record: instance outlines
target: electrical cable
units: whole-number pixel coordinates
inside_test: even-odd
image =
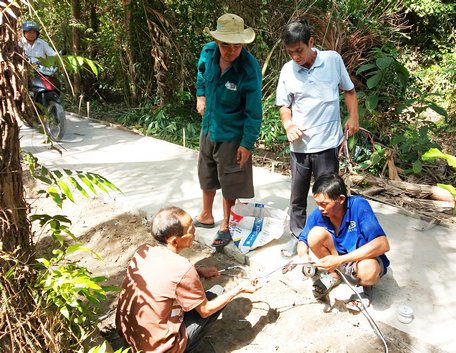
[[[358,297],[361,304],[364,310],[360,310],[367,319],[369,323],[374,330],[374,331],[381,340],[384,346],[384,352],[388,353],[389,351],[386,341],[380,329],[375,321],[371,316],[368,311],[368,310],[361,297],[354,287],[348,280],[344,274],[340,270],[336,268],[335,271],[340,275],[342,279],[356,295]],[[299,265],[306,265],[310,262],[288,262],[288,263],[277,268],[276,268],[269,272],[263,275],[255,278],[258,280],[263,279],[268,277],[274,273],[285,268],[285,267],[290,266],[289,270],[282,273],[285,273],[293,269]],[[231,266],[223,270],[227,270],[238,267],[236,266]]]
[[[243,269],[244,269],[243,266],[239,265],[232,265],[234,266],[229,266],[223,269],[217,271],[221,273],[227,271],[238,268]]]
[[[340,270],[336,268],[335,271],[340,275],[343,280],[357,296],[359,299],[364,309],[365,310],[361,310],[361,311],[365,316],[370,324],[373,328],[375,333],[379,336],[382,341],[383,345],[384,345],[385,353],[389,352],[387,344],[385,339],[382,333],[374,319],[371,316],[368,311],[366,306],[363,301],[360,295],[356,290],[352,284],[348,281],[344,274]]]
[[[340,275],[343,280],[349,287],[358,297],[364,309],[360,311],[364,314],[374,331],[380,338],[384,346],[384,353],[388,353],[389,351],[386,341],[382,333],[374,319],[371,316],[368,311],[366,306],[363,301],[360,295],[353,286],[347,279],[345,275],[338,269],[336,267],[335,271]],[[310,263],[308,262],[288,262],[285,266],[281,266],[271,271],[264,275],[256,278],[259,279],[263,279],[268,277],[277,271],[283,269],[287,266],[291,266],[290,270],[294,268],[299,265],[305,265]]]

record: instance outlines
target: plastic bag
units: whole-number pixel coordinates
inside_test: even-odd
[[[287,218],[287,213],[279,209],[270,207],[257,203],[236,203],[231,209],[229,227],[232,238],[235,244],[240,250],[244,254],[254,249],[264,245],[275,239],[280,238],[283,234]]]

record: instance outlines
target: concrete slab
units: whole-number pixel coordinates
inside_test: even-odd
[[[81,119],[68,114],[67,132],[61,144],[63,154],[50,150],[42,135],[32,129],[24,127],[21,131],[21,145],[24,150],[33,153],[43,165],[53,168],[65,168],[95,172],[105,176],[122,190],[123,194],[110,194],[111,201],[124,211],[135,211],[147,217],[166,205],[176,205],[186,210],[192,215],[197,215],[200,209],[201,197],[196,170],[197,152],[170,143],[139,135],[99,122]],[[449,352],[456,351],[456,337],[453,333],[456,325],[456,227],[432,226],[429,230],[425,221],[401,214],[398,209],[374,202],[370,202],[388,236],[391,244],[391,250],[388,255],[391,261],[391,268],[386,276],[374,289],[374,301],[370,311],[374,319],[417,338],[417,342],[423,342]],[[283,209],[288,207],[290,178],[261,168],[254,168],[256,202]],[[229,245],[226,250],[243,263],[249,263],[259,269],[259,275],[268,273],[288,262],[280,256],[280,249],[289,238],[287,233],[282,238],[243,256],[235,246]],[[397,318],[398,307],[402,304],[408,304],[414,311],[414,320],[409,324],[400,323]],[[216,229],[198,229],[196,240],[209,246],[215,233]],[[222,215],[221,196],[217,192],[214,211],[215,220],[220,220]],[[309,196],[309,211],[316,206]]]

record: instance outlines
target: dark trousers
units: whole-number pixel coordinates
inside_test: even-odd
[[[206,334],[212,324],[216,321],[218,317],[221,313],[223,308],[210,316],[206,318],[202,318],[196,310],[196,308],[184,314],[184,319],[183,321],[186,327],[187,331],[188,339],[186,348],[184,353],[190,353],[198,346],[202,339]],[[207,290],[206,295],[207,299],[210,300],[214,299],[218,295]]]
[[[339,169],[338,148],[335,148],[315,153],[299,153],[291,152],[291,173],[292,179],[290,205],[290,231],[298,238],[305,225],[306,221],[307,196],[310,188],[312,173],[315,181],[321,175],[332,173],[338,173]]]

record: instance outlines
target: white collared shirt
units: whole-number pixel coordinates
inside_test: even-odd
[[[292,123],[305,130],[302,138],[290,144],[290,151],[301,153],[315,153],[339,146],[343,139],[343,133],[340,118],[340,107],[339,100],[340,90],[349,91],[355,87],[351,80],[340,55],[334,51],[321,51],[314,49],[317,53],[315,61],[310,69],[304,67],[291,60],[284,65],[281,72],[276,93],[276,105],[281,106],[292,107]]]
[[[39,38],[37,38],[33,44],[34,45],[30,45],[28,41],[23,37],[19,40],[19,47],[23,48],[25,56],[29,58],[32,64],[39,62],[39,58],[46,58],[57,55],[55,51],[51,48],[47,42]]]

